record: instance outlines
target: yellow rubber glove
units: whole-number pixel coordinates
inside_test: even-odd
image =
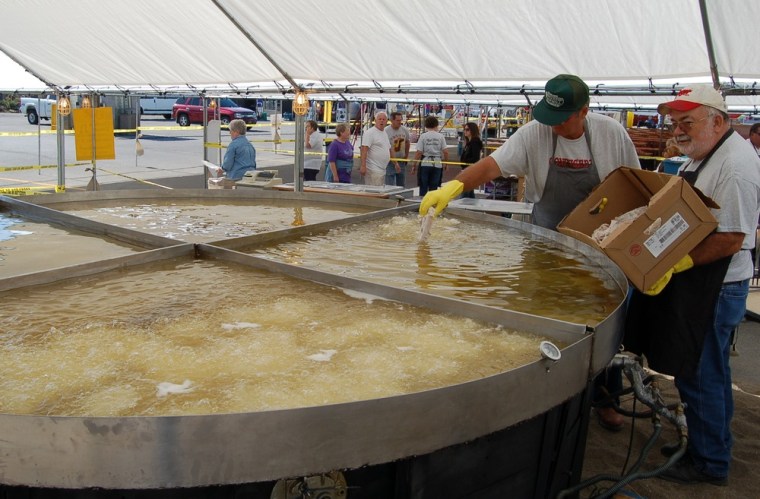
[[[685,271],[695,266],[693,260],[688,253],[680,260],[676,264],[673,268],[673,273],[677,273]]]
[[[453,180],[443,184],[438,190],[429,191],[424,197],[420,205],[419,211],[420,215],[425,216],[431,207],[435,207],[435,216],[439,214],[445,209],[449,202],[455,198],[463,192],[464,185],[461,181]]]
[[[671,279],[673,274],[685,271],[693,267],[694,264],[692,258],[687,254],[670,269],[647,290],[644,293],[650,296],[654,296],[659,294],[664,289]]]

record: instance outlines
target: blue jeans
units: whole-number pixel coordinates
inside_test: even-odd
[[[729,360],[731,334],[744,317],[749,287],[749,280],[724,284],[721,289],[716,307],[713,326],[706,334],[696,376],[688,379],[676,378],[675,383],[683,402],[687,404],[686,415],[689,437],[689,453],[698,469],[706,474],[717,477],[727,477],[731,460],[732,438],[730,426],[734,411]]]
[[[405,180],[404,165],[401,163],[398,164],[401,166],[400,173],[396,173],[395,169],[395,165],[393,162],[389,162],[386,168],[385,185],[398,186],[405,187]]]
[[[443,173],[442,168],[438,168],[431,166],[420,166],[418,172],[419,196],[423,197],[430,190],[437,190],[441,185]]]

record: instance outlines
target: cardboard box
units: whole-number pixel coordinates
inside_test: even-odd
[[[717,227],[717,221],[709,209],[720,207],[680,177],[654,172],[621,167],[615,170],[580,204],[562,220],[558,227],[559,231],[600,249],[621,268],[633,285],[641,291],[647,290],[674,265]],[[647,206],[646,211],[631,223],[614,231],[598,245],[592,238],[593,232],[602,224],[609,223],[616,217],[642,206]],[[608,200],[602,210],[598,209],[604,198]]]

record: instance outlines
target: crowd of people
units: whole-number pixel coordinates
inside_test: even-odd
[[[441,186],[443,175],[451,161],[445,136],[439,130],[440,122],[436,116],[427,116],[424,121],[425,132],[418,137],[414,159],[409,159],[412,142],[410,129],[403,124],[404,113],[379,111],[374,117],[373,126],[366,130],[362,136],[359,148],[359,172],[365,184],[380,186],[385,185],[405,187],[407,182],[407,172],[416,178],[420,196]],[[335,138],[331,140],[325,152],[325,135],[320,133],[317,121],[309,120],[305,125],[304,158],[304,181],[318,180],[318,174],[324,171],[324,182],[351,183],[355,162],[354,146],[350,140],[350,127],[342,122],[335,127]],[[484,147],[477,124],[472,122],[463,124],[462,139],[462,152],[459,159],[459,167],[464,168],[478,161],[483,153]],[[463,196],[474,197],[474,191],[468,191]]]

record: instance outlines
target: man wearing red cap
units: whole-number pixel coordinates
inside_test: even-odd
[[[526,176],[526,200],[533,203],[532,223],[554,230],[563,218],[569,213],[612,171],[621,166],[640,168],[638,157],[633,143],[624,127],[612,118],[596,113],[589,113],[590,96],[588,86],[576,75],[561,74],[548,81],[545,87],[545,96],[533,109],[534,120],[519,128],[506,143],[491,154],[465,169],[453,180],[430,192],[424,197],[420,206],[420,214],[427,214],[430,207],[435,207],[437,215],[459,194],[501,176]],[[617,431],[623,427],[623,419],[608,400],[595,410],[600,424],[608,430]],[[605,398],[602,389],[603,384],[607,392],[613,393],[623,388],[619,371],[610,371],[608,381],[604,380],[606,373],[600,374],[595,384],[595,402]]]
[[[726,486],[731,458],[732,438],[730,427],[733,411],[732,389],[729,362],[730,336],[744,316],[750,278],[754,275],[751,256],[760,206],[760,161],[737,132],[731,129],[725,101],[719,92],[707,85],[696,85],[681,91],[674,100],[660,105],[657,112],[670,115],[675,139],[681,152],[689,157],[679,171],[681,176],[721,206],[713,211],[719,223],[716,231],[707,237],[646,293],[633,292],[629,305],[624,343],[630,351],[644,354],[651,368],[673,376],[681,399],[685,404],[688,429],[688,448],[682,459],[659,476],[680,483],[708,483]],[[672,455],[679,449],[678,445],[669,445],[662,448],[663,455]]]

